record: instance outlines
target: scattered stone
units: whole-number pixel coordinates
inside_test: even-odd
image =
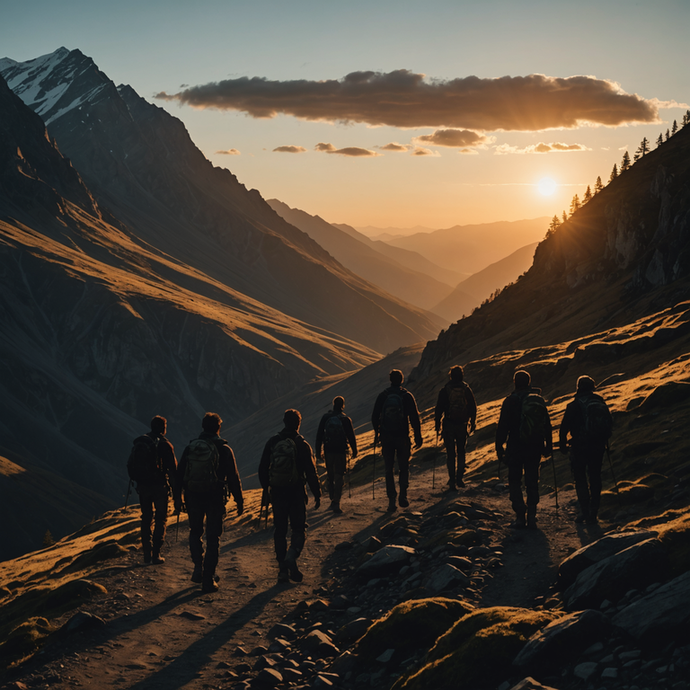
[[[527,677],[521,681],[517,684],[511,687],[509,683],[504,684],[512,690],[557,690],[550,686],[546,686],[540,683],[531,677]]]
[[[384,544],[376,537],[372,536],[369,540],[366,547],[367,552],[372,553],[378,551]]]
[[[604,679],[614,679],[618,678],[618,669],[614,667],[606,667],[602,672],[601,677],[604,681]]]
[[[575,666],[573,670],[573,674],[578,678],[587,681],[596,673],[598,666],[597,662],[584,662]]]
[[[287,640],[294,640],[297,636],[297,632],[293,626],[282,623],[278,623],[271,628],[267,633],[267,637],[272,640],[277,638]]]
[[[348,643],[353,642],[363,636],[371,625],[372,621],[368,618],[360,617],[343,626],[336,634],[336,639],[338,643]]]
[[[349,550],[349,549],[353,548],[353,546],[352,542],[348,541],[337,543],[334,548],[337,551]]]
[[[80,611],[73,615],[60,629],[60,633],[69,634],[76,632],[81,632],[105,626],[106,624],[105,620],[89,613]]]
[[[206,616],[202,615],[202,614],[189,611],[183,611],[177,614],[179,617],[194,621],[205,620]]]
[[[288,652],[291,648],[290,643],[283,639],[277,638],[269,645],[268,650],[269,653],[281,653]]]
[[[266,687],[275,687],[283,682],[283,676],[277,670],[270,668],[264,668],[259,672],[251,686]]]
[[[415,552],[414,548],[403,546],[390,545],[382,548],[356,569],[356,574],[363,578],[367,578],[384,577],[391,573],[396,572],[404,565],[408,563]]]
[[[260,656],[265,655],[268,651],[268,650],[265,646],[261,645],[255,647],[250,653],[251,656]]]

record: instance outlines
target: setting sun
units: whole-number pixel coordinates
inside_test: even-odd
[[[553,179],[547,177],[540,180],[537,185],[539,192],[544,196],[551,196],[555,192],[557,185]]]

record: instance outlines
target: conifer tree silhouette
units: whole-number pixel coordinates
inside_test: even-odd
[[[609,184],[610,183],[618,177],[618,171],[617,166],[618,165],[614,164],[609,180]]]
[[[631,161],[630,156],[627,150],[623,153],[623,157],[621,163],[620,171],[621,173],[629,169],[631,165]]]
[[[595,183],[594,192],[595,195],[599,193],[604,187],[600,176],[598,176]]]

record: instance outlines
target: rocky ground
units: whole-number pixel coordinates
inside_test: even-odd
[[[219,593],[205,595],[189,579],[191,571],[186,544],[186,523],[182,522],[177,540],[171,517],[164,565],[144,566],[135,548],[108,563],[90,578],[106,590],[51,623],[58,629],[37,655],[5,676],[5,688],[236,688],[275,687],[354,688],[422,687],[511,688],[530,675],[550,687],[609,689],[662,688],[685,690],[690,669],[690,647],[685,639],[644,646],[608,625],[609,618],[661,586],[652,581],[646,589],[626,591],[618,601],[604,600],[579,627],[578,637],[569,642],[578,651],[564,660],[544,645],[519,667],[510,665],[515,654],[474,652],[478,664],[487,664],[479,673],[458,675],[453,681],[415,681],[413,674],[434,656],[428,653],[436,638],[450,626],[442,616],[457,618],[489,608],[511,630],[516,614],[523,617],[519,649],[530,635],[558,616],[567,621],[582,614],[564,614],[569,600],[556,587],[559,563],[582,547],[618,530],[615,524],[586,527],[575,525],[573,488],[560,489],[558,511],[553,493],[542,498],[538,530],[513,530],[506,492],[500,482],[472,482],[458,493],[444,492],[442,473],[426,470],[413,472],[409,508],[387,515],[382,481],[377,482],[374,500],[371,485],[354,488],[341,517],[323,509],[309,512],[309,537],[300,565],[305,575],[303,583],[277,584],[270,525],[258,521],[258,492],[252,492],[244,518],[228,517],[222,543]],[[519,687],[541,687],[531,679]]]

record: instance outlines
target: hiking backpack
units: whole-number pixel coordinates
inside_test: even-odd
[[[586,441],[604,442],[608,440],[612,433],[612,419],[608,408],[605,402],[599,396],[587,396],[587,398],[580,397],[576,398],[580,403],[584,410],[584,424],[581,431],[580,439]]]
[[[544,441],[548,435],[548,411],[545,401],[542,396],[535,393],[530,393],[522,398],[520,424],[520,441],[526,443],[535,444]]]
[[[155,439],[147,435],[143,435],[134,439],[132,448],[128,459],[127,466],[128,474],[131,480],[135,481],[139,484],[144,484],[159,483],[163,478],[163,472],[158,453],[158,445],[159,439]]]
[[[182,455],[186,455],[187,462],[183,479],[183,489],[195,492],[209,492],[221,485],[218,477],[219,459],[219,452],[215,443],[209,439],[196,438],[190,442]]]
[[[397,436],[406,435],[408,431],[402,392],[390,391],[387,395],[383,402],[380,419],[380,429],[381,433]]]
[[[269,463],[269,487],[283,487],[292,486],[298,484],[300,479],[297,463],[297,447],[295,441],[290,438],[281,438],[272,446]]]
[[[326,421],[324,427],[324,446],[327,450],[336,451],[347,451],[347,439],[340,414],[332,414]]]
[[[469,406],[466,391],[466,383],[461,386],[447,386],[447,392],[449,404],[447,412],[445,414],[445,420],[454,425],[459,425],[466,424],[469,417]]]

